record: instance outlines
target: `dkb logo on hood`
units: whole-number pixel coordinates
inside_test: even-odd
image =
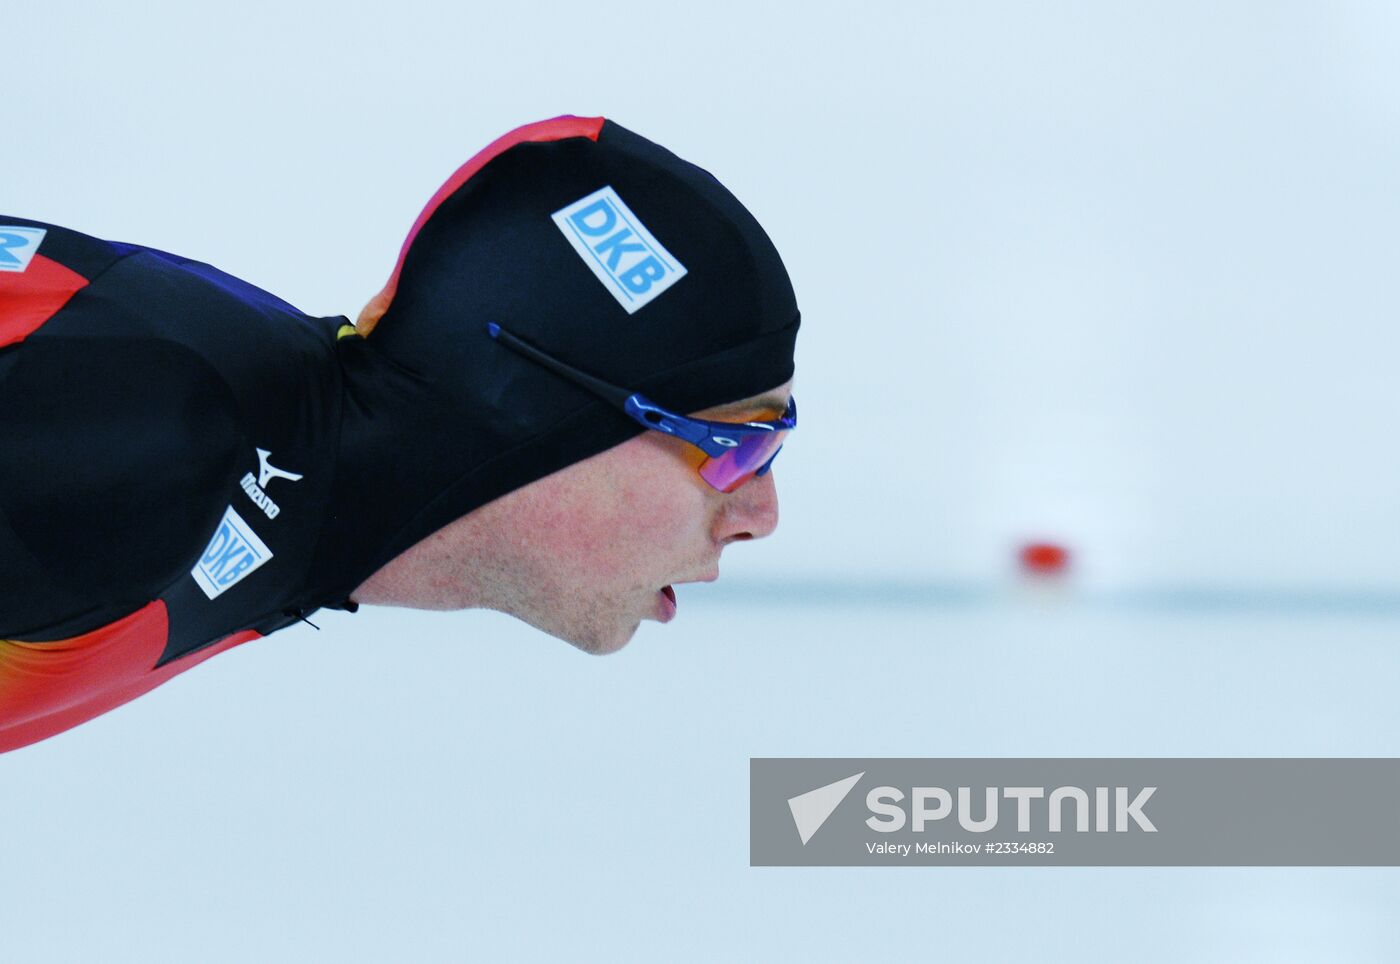
[[[610,186],[606,186],[554,213],[551,217],[584,262],[630,315],[639,310],[685,275],[687,270],[650,233]]]

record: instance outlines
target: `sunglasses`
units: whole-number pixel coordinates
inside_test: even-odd
[[[662,408],[638,393],[629,391],[582,372],[570,366],[502,329],[497,323],[487,323],[486,328],[490,337],[526,358],[607,400],[645,428],[665,433],[693,445],[704,456],[695,465],[702,479],[716,490],[728,494],[752,479],[767,473],[788,435],[796,426],[796,402],[790,397],[783,416],[775,421],[737,423],[696,419]]]

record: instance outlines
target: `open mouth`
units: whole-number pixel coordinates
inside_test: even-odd
[[[658,592],[657,615],[658,620],[663,623],[668,622],[677,614],[677,602],[674,588],[668,584]]]

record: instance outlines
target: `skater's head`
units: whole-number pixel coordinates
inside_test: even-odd
[[[620,649],[643,618],[669,616],[667,585],[712,578],[724,545],[772,533],[777,521],[777,490],[766,464],[796,420],[790,401],[798,310],[789,278],[773,243],[749,212],[711,174],[609,120],[566,116],[513,130],[463,166],[435,194],[409,234],[388,284],[368,304],[356,324],[368,345],[434,388],[435,396],[454,413],[452,443],[476,461],[457,487],[459,514],[387,565],[355,593],[358,601],[450,608],[481,605],[501,609],[594,653]],[[686,416],[741,425],[736,431],[698,428]]]

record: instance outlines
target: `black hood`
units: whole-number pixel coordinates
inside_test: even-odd
[[[437,529],[506,493],[625,441],[643,429],[589,393],[515,355],[488,337],[485,323],[495,322],[576,367],[681,411],[694,411],[762,393],[791,379],[799,314],[789,278],[775,247],[756,220],[711,174],[609,120],[567,116],[519,128],[469,161],[436,193],[412,229],[381,300],[388,304],[378,321],[336,344],[344,377],[344,403],[332,514],[312,568],[318,584],[305,609],[345,595],[378,568]]]

